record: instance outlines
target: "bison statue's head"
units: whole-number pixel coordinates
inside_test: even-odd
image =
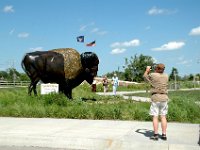
[[[96,54],[92,52],[85,52],[81,54],[81,60],[82,66],[85,72],[85,80],[90,84],[92,84],[94,78],[97,74],[98,68],[99,60]]]

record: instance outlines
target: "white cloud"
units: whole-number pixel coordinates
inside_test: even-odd
[[[104,35],[108,33],[107,31],[100,31],[96,34],[100,35]]]
[[[176,64],[188,64],[188,61],[186,60],[184,60],[178,63]]]
[[[104,31],[96,27],[95,28],[95,23],[93,22],[90,23],[85,25],[81,25],[79,30],[83,32],[83,31],[87,31],[91,33],[100,35],[104,35],[108,33],[107,31]]]
[[[112,43],[110,47],[114,47],[112,48],[116,47],[119,47],[120,45],[120,43],[118,42],[114,42],[116,43]]]
[[[90,23],[85,25],[81,25],[79,30],[82,31],[86,31],[86,29],[90,27],[95,25],[95,23],[93,22]]]
[[[182,59],[183,61],[185,57],[184,56],[180,56],[179,58],[178,56],[178,60],[182,61]]]
[[[192,60],[191,59],[189,60],[185,59],[185,56],[181,56],[177,58],[179,59],[178,60],[177,64],[181,65],[190,66],[192,64]]]
[[[184,65],[188,65],[192,63],[192,60],[182,60],[176,64]]]
[[[140,44],[140,40],[136,39],[132,39],[134,40],[122,42],[120,43],[121,42],[116,42],[112,44],[111,45],[112,48],[121,47],[121,48],[126,47],[133,47],[141,45]]]
[[[140,41],[138,39],[134,39],[130,41],[120,42],[116,42],[111,44],[110,47],[114,49],[111,51],[111,54],[115,54],[124,53],[126,50],[126,48],[131,47],[135,47],[140,45]]]
[[[156,51],[163,51],[174,50],[182,48],[185,44],[184,42],[179,42],[173,41],[171,42],[170,42],[161,46],[157,48],[154,48],[151,50]]]
[[[194,28],[190,31],[189,35],[193,35],[191,36],[196,35],[200,35],[200,26],[195,28]]]
[[[29,33],[23,32],[21,33],[19,33],[18,36],[20,38],[25,38],[29,37]]]
[[[151,26],[147,26],[146,25],[145,30],[150,30],[151,28]]]
[[[93,28],[91,32],[94,33],[99,31],[99,28]]]
[[[132,41],[122,43],[122,46],[129,47],[139,46],[140,45],[140,41],[137,39],[133,39],[135,40],[130,40]]]
[[[85,31],[87,27],[86,25],[82,25],[80,28],[80,31]]]
[[[113,49],[111,52],[111,54],[118,54],[123,53],[127,50],[123,48],[115,48],[117,49]]]
[[[174,10],[162,9],[156,7],[152,7],[148,12],[149,15],[157,15],[166,14],[164,15],[172,14],[177,12],[177,10]]]
[[[8,5],[3,8],[3,12],[8,13],[13,13],[14,11],[14,9],[12,5]]]
[[[37,47],[33,48],[30,48],[30,51],[44,51],[43,48],[44,47]]]
[[[161,9],[154,7],[152,8],[148,11],[149,16],[150,15],[156,15],[164,13],[164,9]]]
[[[14,33],[15,29],[14,28],[8,33],[11,35]]]
[[[91,33],[95,33],[99,35],[103,35],[107,34],[107,31],[102,31],[98,28],[93,28],[91,31]]]
[[[157,63],[159,61],[157,59],[153,57],[154,58],[152,58],[154,63]]]

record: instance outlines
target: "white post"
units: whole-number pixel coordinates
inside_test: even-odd
[[[175,81],[174,82],[175,86],[175,90],[177,90],[177,82],[176,79],[177,81],[176,76],[177,75],[175,71],[174,72],[174,77]]]
[[[193,78],[194,89],[196,86],[195,87],[196,78],[195,80],[196,77],[194,73]]]

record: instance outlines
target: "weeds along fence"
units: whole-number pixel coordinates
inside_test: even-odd
[[[30,81],[14,81],[16,82],[10,81],[0,81],[0,87],[5,87],[16,86],[25,87],[29,85],[30,83]]]

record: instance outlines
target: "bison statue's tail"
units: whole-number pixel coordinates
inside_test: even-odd
[[[26,55],[25,54],[21,62],[21,66],[25,73],[28,74],[28,72],[26,68],[24,62],[26,57],[27,57],[27,53]]]
[[[26,56],[25,54],[21,62],[21,66],[24,71],[26,71],[25,65],[24,64],[24,60]]]

